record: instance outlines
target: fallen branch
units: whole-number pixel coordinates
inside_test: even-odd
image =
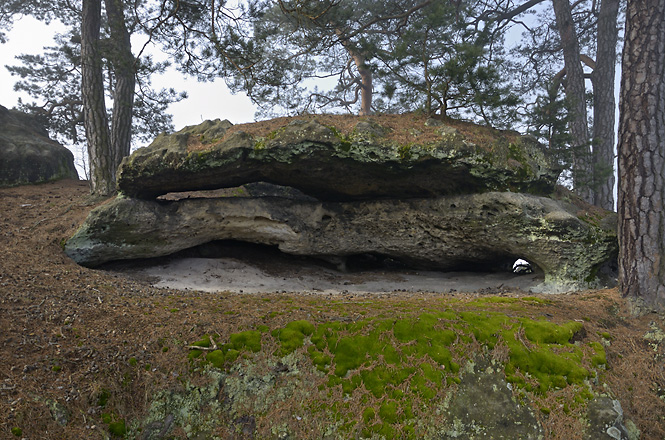
[[[202,346],[198,346],[192,345],[187,346],[188,349],[195,350],[210,351],[214,351],[219,349],[212,337],[213,336],[209,336],[209,341],[210,339],[211,346],[206,347]]]

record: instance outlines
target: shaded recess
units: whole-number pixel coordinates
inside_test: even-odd
[[[411,269],[440,270],[442,269],[425,261],[374,252],[366,252],[346,255],[324,256],[315,257],[288,254],[280,251],[278,245],[268,245],[237,240],[214,240],[173,253],[171,258],[237,258],[251,263],[265,266],[279,259],[287,263],[304,262],[323,264],[327,267],[343,272],[354,272],[378,270],[406,270]],[[318,200],[295,188],[263,182],[253,182],[238,187],[196,191],[171,192],[158,197],[157,200],[168,203],[184,200],[220,198],[246,198],[277,197],[287,199],[314,202]],[[507,273],[521,274],[542,273],[542,269],[518,255],[500,251],[486,254],[484,258],[460,258],[455,262],[451,262],[445,270],[447,272]],[[515,261],[523,261],[530,270],[515,270]],[[321,217],[322,224],[332,221],[332,217],[326,214]],[[487,215],[497,215],[496,209],[483,206],[487,211],[494,211]],[[454,204],[450,208],[457,208]]]
[[[216,240],[182,250],[164,257],[158,257],[163,261],[167,259],[184,258],[206,258],[210,259],[225,258],[235,258],[259,267],[268,268],[279,263],[292,264],[308,264],[319,265],[326,268],[348,273],[355,273],[367,271],[415,270],[432,268],[405,259],[401,259],[378,253],[365,253],[331,257],[313,257],[288,254],[280,251],[277,245],[268,245],[232,240]],[[493,258],[482,261],[461,259],[457,264],[451,266],[445,271],[452,272],[503,273],[516,273],[513,268],[515,256],[509,255],[498,255]],[[523,272],[523,274],[542,273],[542,270],[535,265],[531,265],[531,272]],[[145,264],[158,259],[144,259]],[[114,267],[108,263],[102,267]],[[134,265],[134,262],[126,264]]]
[[[235,240],[214,240],[176,253],[172,257],[228,258],[229,257],[253,259],[258,257],[306,260],[313,262],[322,262],[338,270],[346,272],[385,269],[431,269],[431,265],[411,260],[374,252],[362,253],[331,257],[309,258],[305,256],[295,256],[280,252],[278,245],[271,246]],[[262,182],[255,182],[232,188],[222,188],[204,191],[173,192],[162,195],[157,200],[168,202],[190,199],[201,199],[223,197],[244,198],[267,197],[279,197],[290,199],[308,201],[316,201],[316,199],[295,188]],[[454,272],[503,273],[527,274],[542,273],[542,268],[518,255],[502,252],[495,254],[488,254],[484,260],[460,258],[458,262],[450,265],[447,271]],[[515,265],[517,261],[522,261],[530,270],[516,270]],[[322,215],[322,222],[326,223],[332,220],[331,215]]]

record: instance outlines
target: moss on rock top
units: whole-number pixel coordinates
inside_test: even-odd
[[[234,127],[227,121],[207,121],[198,126],[186,128],[171,135],[161,135],[148,147],[138,150],[124,161],[119,171],[118,184],[121,191],[133,197],[150,198],[169,192],[233,187],[252,182],[263,181],[296,188],[319,199],[364,199],[376,197],[417,197],[505,190],[543,194],[552,192],[558,173],[539,144],[531,138],[465,123],[448,121],[442,126],[428,125],[409,114],[385,119],[378,117],[370,118],[321,116],[286,120],[282,119]]]

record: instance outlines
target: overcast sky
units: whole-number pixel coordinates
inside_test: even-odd
[[[177,130],[187,125],[195,125],[207,119],[227,119],[235,124],[254,121],[255,108],[246,96],[231,94],[222,80],[214,83],[201,83],[192,78],[187,78],[174,70],[162,76],[155,76],[152,81],[155,88],[167,88],[172,87],[178,91],[187,91],[189,96],[185,101],[171,105],[170,110],[174,117],[174,124]],[[33,54],[40,54],[44,46],[52,45],[54,33],[64,31],[64,27],[54,24],[47,26],[32,18],[26,17],[16,22],[6,44],[0,44],[0,104],[10,109],[16,105],[19,95],[12,88],[17,79],[11,76],[5,67],[7,65],[18,65],[19,63],[14,57],[22,53]],[[30,101],[29,96],[24,96],[24,101]]]

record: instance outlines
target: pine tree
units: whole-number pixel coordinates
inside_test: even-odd
[[[525,99],[530,95],[538,97],[556,93],[566,96],[565,110],[569,134],[567,138],[567,171],[577,192],[590,202],[608,209],[614,209],[613,189],[614,185],[614,78],[616,67],[616,46],[618,27],[619,0],[586,1],[552,0],[553,12],[544,2],[536,24],[523,33],[523,41],[515,53],[525,61],[520,73]],[[544,102],[533,98],[531,106]],[[591,79],[591,89],[584,83],[587,78]],[[557,20],[553,23],[552,16],[557,11]],[[529,115],[536,115],[541,111],[537,109]],[[530,120],[531,124],[537,125],[537,120]]]
[[[254,12],[251,35],[255,58],[248,62],[238,63],[248,67],[234,74],[232,89],[246,92],[258,104],[269,111],[289,114],[335,108],[366,114],[373,112],[373,102],[376,86],[377,62],[385,49],[386,35],[398,33],[410,25],[411,16],[435,0],[410,1],[404,0],[373,0],[313,1],[280,0],[273,2],[268,0],[260,4]],[[326,85],[314,86],[314,80]]]
[[[620,104],[618,176],[619,182],[618,200],[619,236],[619,281],[622,294],[632,300],[636,312],[643,312],[653,308],[665,309],[665,0],[628,0],[625,42],[623,56]]]
[[[135,58],[130,46],[130,27],[135,29],[140,17],[134,16],[129,19],[125,14],[126,5],[121,0],[105,0],[103,9],[101,0],[65,3],[56,7],[50,2],[33,0],[5,2],[0,10],[0,24],[6,28],[11,25],[14,16],[32,15],[45,21],[60,20],[71,29],[67,34],[57,36],[57,46],[48,48],[43,55],[23,55],[19,58],[24,65],[9,67],[11,73],[21,77],[14,88],[27,92],[35,101],[19,105],[22,109],[40,116],[55,134],[70,143],[86,142],[88,151],[91,192],[98,195],[109,195],[115,192],[115,172],[122,158],[129,154],[132,136],[146,138],[171,128],[171,117],[165,111],[168,104],[183,97],[172,90],[152,91],[149,86],[150,75],[165,68],[166,64],[152,63],[149,57]],[[141,85],[140,92],[136,93],[136,80]],[[112,103],[112,109],[107,112],[107,102]]]
[[[488,125],[505,127],[514,122],[515,116],[513,112],[519,101],[500,73],[506,63],[502,52],[503,32],[491,32],[494,23],[487,23],[481,32],[469,24],[481,13],[475,2],[435,2],[414,13],[410,20],[409,26],[399,33],[388,35],[387,46],[380,54],[380,80],[388,86],[382,95],[382,104],[389,110],[391,105],[402,111],[423,110],[430,115],[456,116],[481,121]]]

